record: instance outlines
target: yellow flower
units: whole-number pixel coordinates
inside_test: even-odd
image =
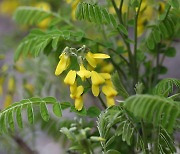
[[[117,95],[117,91],[113,88],[110,86],[109,86],[106,85],[102,87],[102,92],[108,97],[113,97]]]
[[[4,104],[4,108],[7,108],[10,104],[11,106],[12,102],[13,98],[11,94],[7,94],[5,98],[5,100],[3,104]]]
[[[69,56],[66,55],[66,53],[62,53],[59,58],[60,58],[60,60],[56,68],[55,73],[56,76],[60,75],[63,71],[67,69],[70,63],[70,59]]]
[[[95,59],[105,59],[110,58],[110,56],[106,54],[99,54],[101,53],[94,54],[90,52],[88,52],[85,57],[89,64],[94,68],[97,66],[97,60]]]
[[[24,86],[25,89],[32,94],[33,94],[34,90],[34,86],[32,84],[28,83],[27,82]]]
[[[111,79],[111,75],[108,73],[98,73],[106,80],[107,80]]]
[[[80,71],[77,72],[77,73],[81,78],[83,82],[85,79],[90,77],[91,76],[91,72],[87,70],[86,69],[83,65],[82,63],[80,66]]]
[[[77,87],[76,81],[73,86],[72,84],[70,87],[70,93],[71,91],[70,97],[73,99],[75,99],[75,107],[78,111],[82,110],[83,104],[83,100],[82,95],[84,90],[83,86],[79,86]]]
[[[164,12],[165,8],[165,3],[161,2],[159,2],[159,6],[158,10],[159,14],[162,14]]]
[[[8,69],[8,65],[4,64],[1,69],[1,70],[4,74]]]
[[[0,78],[0,95],[4,94],[3,93],[3,87],[4,79],[5,79],[2,75]]]
[[[41,2],[37,3],[35,7],[39,8],[45,11],[50,11],[51,9],[51,7],[48,3],[44,2]],[[38,24],[38,27],[44,29],[45,27],[46,29],[50,21],[50,18],[47,18],[43,20]]]
[[[106,95],[107,106],[109,107],[115,105],[114,97],[107,97]]]
[[[10,77],[8,81],[8,92],[14,92],[15,90],[15,81],[14,77]]]
[[[73,85],[75,83],[76,75],[76,71],[70,70],[66,76],[64,80],[64,83],[69,85]]]
[[[93,54],[90,52],[89,51],[86,55],[86,57],[85,57],[89,64],[94,68],[96,67],[97,63],[95,59],[93,58]]]
[[[145,27],[148,21],[152,19],[153,15],[153,9],[152,4],[151,4],[147,1],[143,1],[141,5],[140,13],[138,19],[138,25],[137,29],[138,33],[138,37],[142,35],[144,33]]]
[[[106,99],[108,107],[114,105],[115,105],[114,97],[117,95],[117,91],[111,86],[109,85],[105,85],[104,87],[103,85],[102,92],[106,95]]]
[[[0,13],[7,15],[12,15],[13,13],[19,5],[19,4],[18,0],[3,0],[0,4]]]
[[[94,71],[92,71],[91,74],[92,88],[92,92],[94,96],[98,96],[99,94],[99,85],[104,83],[105,81],[105,80],[101,75]]]
[[[83,107],[83,101],[82,96],[80,97],[75,99],[75,108],[79,111],[81,111]]]
[[[102,72],[111,73],[114,69],[113,65],[110,63],[107,64],[101,67],[101,70]]]

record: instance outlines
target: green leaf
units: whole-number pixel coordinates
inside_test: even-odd
[[[108,150],[106,154],[122,154],[118,151],[113,149],[109,149],[111,150]]]
[[[59,104],[58,102],[54,104],[53,107],[53,111],[56,116],[61,117],[62,115],[61,107],[60,102]]]
[[[13,111],[10,110],[8,113],[8,122],[11,130],[14,131],[14,124]]]
[[[147,42],[147,47],[151,50],[153,50],[155,47],[155,43],[153,38],[152,35],[148,37]]]
[[[116,29],[117,27],[117,23],[115,18],[111,13],[110,15],[106,9],[101,7],[97,5],[90,4],[88,3],[82,2],[78,4],[76,11],[76,18],[80,20],[86,20],[90,22],[93,22],[99,24],[112,24]]]
[[[29,35],[24,38],[18,47],[16,51],[14,57],[14,59],[16,62],[22,53],[25,57],[25,55],[30,54],[36,57],[43,51],[47,48],[45,47],[49,47],[49,53],[53,51],[51,48],[51,44],[52,44],[52,48],[56,49],[59,41],[64,40],[68,40],[74,42],[80,41],[84,36],[84,33],[82,32],[76,32],[65,30],[59,31],[61,30],[56,30],[56,29],[45,32],[35,29],[37,30],[32,31]]]
[[[168,3],[172,6],[177,9],[179,8],[179,1],[177,0],[169,0]]]
[[[129,97],[125,102],[124,105],[127,110],[132,113],[135,117],[144,119],[144,121],[148,123],[152,123],[156,126],[158,125],[160,121],[156,120],[155,122],[154,119],[155,118],[161,120],[162,124],[162,125],[167,131],[171,133],[175,124],[175,121],[180,114],[180,106],[177,102],[167,99],[158,96],[148,95],[137,95]]]
[[[102,17],[101,11],[99,7],[100,6],[95,5],[94,9],[95,9],[96,20],[98,23],[102,23],[103,22]]]
[[[34,123],[34,116],[33,109],[31,101],[30,104],[27,105],[27,114],[29,123],[32,124]]]
[[[167,50],[166,49],[164,54],[168,57],[175,57],[176,53],[176,49],[173,47],[169,47]]]
[[[20,108],[17,108],[16,113],[16,117],[18,126],[21,128],[23,128],[22,119],[22,114],[21,113],[22,107],[18,107]]]
[[[161,34],[158,29],[154,29],[153,33],[153,37],[156,43],[160,43],[161,39]]]
[[[47,107],[45,102],[41,102],[43,103],[40,103],[40,109],[41,117],[42,117],[44,121],[49,121],[49,115]]]
[[[118,24],[118,28],[120,31],[121,32],[127,36],[128,36],[128,33],[127,29],[123,26],[125,25],[120,24],[119,26]]]
[[[112,77],[112,81],[115,87],[118,92],[118,96],[119,95],[126,99],[127,97],[128,99],[129,95],[125,88],[124,87],[120,79],[119,78],[119,77],[117,73],[117,72],[113,74]]]
[[[71,107],[70,111],[75,113],[81,116],[86,116],[87,114],[87,112],[85,108],[84,107],[81,111],[77,111],[74,106],[71,106]]]
[[[153,91],[154,94],[166,97],[171,93],[173,92],[174,87],[175,87],[180,90],[180,80],[172,78],[166,78],[168,79],[164,79],[159,82],[156,86]]]
[[[167,38],[168,36],[168,32],[166,27],[164,23],[162,21],[159,25],[159,29],[163,38]]]
[[[100,109],[94,106],[93,106],[89,108],[88,107],[87,114],[88,116],[93,117],[98,117],[101,111],[100,110]]]
[[[57,15],[49,11],[47,11],[43,9],[35,7],[27,6],[20,6],[22,7],[18,7],[15,12],[13,17],[17,23],[18,22],[20,24],[36,25],[42,21],[48,18],[50,19],[51,18],[56,18],[57,21],[60,17]]]

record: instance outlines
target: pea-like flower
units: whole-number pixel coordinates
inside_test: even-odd
[[[110,58],[110,56],[106,54],[99,54],[101,53],[94,54],[90,52],[89,51],[86,55],[86,57],[85,57],[89,64],[94,68],[97,66],[97,62],[96,59],[105,59]]]
[[[117,92],[112,86],[106,85],[102,87],[102,91],[106,96],[107,103],[108,107],[114,105],[115,105],[114,98],[117,94]]]
[[[60,60],[56,68],[55,73],[56,76],[60,75],[61,73],[67,69],[70,63],[70,58],[67,54],[63,52],[60,56],[59,55]]]
[[[94,71],[92,71],[91,74],[92,88],[92,92],[94,96],[98,96],[99,94],[100,89],[99,91],[99,85],[103,84],[105,81],[105,79],[98,73]]]
[[[75,107],[78,111],[82,110],[83,106],[83,100],[82,95],[84,90],[83,86],[78,86],[77,88],[77,83],[75,82],[74,84],[70,86],[70,93],[71,91],[70,97],[75,100]]]
[[[90,78],[91,74],[91,72],[86,69],[82,63],[80,66],[80,71],[77,72],[77,73],[81,78],[83,82],[86,78]]]
[[[64,80],[64,83],[69,85],[73,85],[75,83],[76,77],[76,71],[70,70],[66,76]]]

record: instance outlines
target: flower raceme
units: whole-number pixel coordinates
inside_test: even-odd
[[[78,56],[78,54],[79,50],[75,50],[78,51],[77,53],[73,53],[68,50],[69,51],[65,51],[59,56],[60,60],[57,66],[55,71],[55,75],[59,75],[63,72],[68,69],[68,67],[70,64],[70,56],[77,56],[77,60],[79,63],[79,70],[69,70],[69,71],[64,79],[64,83],[70,86],[70,96],[74,101],[76,110],[80,111],[83,107],[83,100],[84,88],[82,84],[82,83],[87,81],[89,84],[91,80],[91,84],[91,88],[92,92],[95,97],[99,96],[100,94],[101,87],[102,87],[102,91],[105,95],[106,96],[107,104],[108,107],[114,105],[115,105],[114,97],[118,94],[117,93],[113,86],[111,79],[111,75],[108,73],[100,73],[95,70],[98,64],[98,59],[107,59],[111,57],[108,54],[96,53],[95,54],[91,52],[84,53],[84,55],[80,54],[80,56]],[[88,69],[87,65],[91,67],[91,69]],[[77,78],[81,78],[81,81],[77,80]],[[74,52],[74,48],[73,47],[73,52]],[[89,78],[91,79],[90,81]]]

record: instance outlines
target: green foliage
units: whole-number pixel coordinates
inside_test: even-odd
[[[119,78],[118,74],[116,73],[114,73],[112,77],[112,81],[115,87],[118,92],[119,95],[126,99],[126,98],[130,97],[129,96],[128,92],[127,92]]]
[[[90,22],[93,22],[99,24],[112,24],[116,29],[117,27],[117,22],[115,18],[112,14],[108,13],[108,11],[104,8],[101,7],[97,5],[87,4],[89,3],[81,2],[83,3],[79,3],[77,7],[76,14],[76,18],[80,20],[86,20]],[[125,32],[124,29],[123,31]],[[122,28],[122,25],[121,26]]]
[[[174,87],[175,87],[180,90],[180,80],[172,78],[166,78],[168,79],[164,79],[159,82],[154,89],[153,93],[156,95],[167,97],[170,93],[173,93]]]
[[[48,121],[49,119],[49,113],[47,108],[47,104],[52,104],[55,112],[54,111],[55,115],[61,117],[61,109],[58,104],[60,103],[54,98],[52,97],[47,97],[42,99],[37,97],[33,97],[35,98],[25,99],[24,99],[19,102],[17,102],[10,106],[0,112],[0,121],[1,125],[0,130],[1,134],[2,132],[6,133],[9,128],[13,131],[15,127],[15,118],[17,122],[17,124],[21,129],[23,126],[22,118],[22,114],[21,114],[23,109],[27,109],[27,115],[29,123],[32,124],[34,123],[34,109],[33,111],[34,106],[39,106],[40,108],[41,118],[42,116],[43,120]],[[14,115],[16,115],[15,117],[14,119]],[[58,112],[59,114],[56,113]]]
[[[131,145],[131,140],[132,142],[133,138],[137,141],[136,142],[137,147],[142,149],[143,147],[143,142],[141,137],[138,131],[138,127],[136,126],[135,121],[132,120],[132,118],[126,111],[122,106],[117,106],[105,110],[103,113],[102,111],[98,119],[98,128],[100,136],[106,140],[105,142],[101,142],[101,143],[105,152],[111,144],[115,141],[116,136],[120,136],[122,137],[122,141],[124,141],[129,145]],[[113,135],[110,134],[113,132]]]
[[[58,47],[59,43],[63,40],[74,41],[79,41],[83,38],[84,34],[81,32],[76,32],[65,30],[62,31],[54,29],[55,30],[44,32],[42,30],[34,29],[36,30],[32,30],[30,34],[24,38],[22,42],[19,45],[15,53],[15,54],[14,58],[16,62],[20,56],[21,55],[27,56],[29,54],[33,55],[35,57],[39,55],[40,53],[40,52],[44,51],[47,46],[50,45],[50,48],[48,49],[48,53],[52,51],[54,48],[54,50]]]
[[[14,18],[17,23],[21,24],[36,25],[45,19],[50,18],[57,18],[58,20],[59,16],[58,15],[49,11],[44,10],[40,8],[30,7],[31,6],[26,7],[28,6],[22,6],[24,7],[20,7],[15,11],[14,16]]]
[[[170,7],[169,5],[166,9],[165,13],[163,15],[163,19],[161,20],[159,20],[158,24],[154,25],[151,32],[148,37],[146,41],[147,47],[151,50],[155,49],[155,48],[159,42],[160,43],[163,39],[164,40],[171,38],[174,34],[175,36],[176,31],[176,28],[178,24],[179,19],[178,14],[173,14],[178,10],[172,9],[174,10],[169,11]]]
[[[161,127],[160,130],[159,138],[158,142],[159,140],[158,147],[160,152],[166,154],[172,153],[170,154],[172,154],[176,152],[176,151],[175,147],[174,142],[171,137],[165,129]]]
[[[180,106],[178,102],[173,101],[170,99],[166,99],[162,97],[150,95],[136,95],[128,98],[125,102],[125,107],[129,112],[133,113],[134,116],[140,119],[142,118],[143,119],[148,123],[152,123],[156,126],[160,124],[169,132],[172,133],[173,129],[175,126],[176,119],[180,116]]]

